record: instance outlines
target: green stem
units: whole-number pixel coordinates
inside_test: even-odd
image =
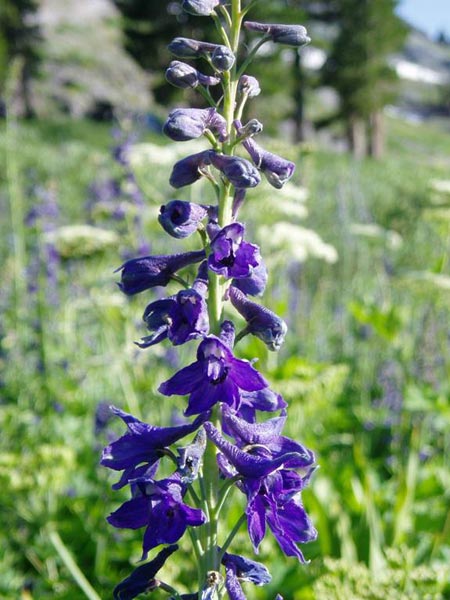
[[[224,554],[227,550],[236,535],[241,527],[247,519],[245,512],[239,518],[236,523],[226,540],[224,544],[222,545],[221,550],[219,554],[220,560],[221,560]]]
[[[270,36],[266,34],[262,37],[252,49],[242,64],[238,72],[238,78],[243,75],[248,65],[251,63],[261,46],[269,40]]]

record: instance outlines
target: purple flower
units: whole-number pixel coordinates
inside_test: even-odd
[[[167,120],[163,128],[163,132],[174,141],[186,141],[200,137],[208,130],[218,135],[220,141],[224,141],[227,136],[227,123],[223,116],[218,113],[215,108],[198,109],[192,108],[180,108],[170,112]]]
[[[235,288],[236,287],[247,295],[255,296],[259,296],[263,294],[266,287],[268,276],[267,269],[262,259],[260,263],[256,268],[254,268],[249,276],[245,278],[233,279],[232,284]]]
[[[257,144],[254,140],[247,136],[243,143],[254,163],[264,174],[271,185],[277,189],[281,189],[286,182],[291,178],[295,170],[295,164],[277,155],[267,151]],[[245,133],[245,129],[238,120],[235,124],[238,134]]]
[[[142,478],[134,481],[135,493],[133,498],[123,504],[107,518],[108,522],[115,527],[119,528],[136,529],[146,527],[143,540],[143,554],[141,560],[145,560],[149,551],[160,544],[172,544],[178,541],[185,532],[188,526],[201,526],[206,520],[204,513],[199,509],[195,509],[183,503],[183,494],[185,490],[178,477],[175,475],[162,481],[155,481],[149,478]]]
[[[166,232],[173,237],[180,239],[188,237],[197,230],[200,223],[208,214],[208,207],[186,201],[176,200],[172,200],[166,205],[161,206],[160,213],[158,219],[161,225]]]
[[[267,387],[267,382],[251,365],[248,361],[235,358],[229,348],[218,338],[214,336],[209,336],[200,343],[197,352],[197,361],[182,369],[168,380],[160,385],[159,391],[166,396],[190,394],[186,415],[198,414],[207,411],[218,402],[226,403],[236,410],[240,403],[240,391],[255,391]]]
[[[123,292],[128,295],[133,295],[142,291],[158,286],[166,286],[177,271],[187,266],[200,261],[205,258],[205,254],[204,250],[198,250],[179,254],[169,255],[158,255],[132,259],[124,263],[117,271],[122,271],[121,276],[121,281],[118,285]]]
[[[245,600],[246,597],[243,592],[240,581],[248,581],[253,583],[258,586],[265,585],[271,581],[271,577],[266,567],[262,564],[239,555],[224,553],[221,563],[225,566],[226,572],[226,577],[225,584],[230,600]]]
[[[180,188],[191,184],[201,178],[202,174],[202,169],[211,164],[210,155],[211,157],[211,150],[205,150],[193,155],[191,155],[175,163],[169,181],[171,186],[175,188]]]
[[[166,77],[167,81],[176,87],[184,89],[189,88],[196,88],[198,85],[211,86],[217,85],[221,80],[217,77],[204,75],[189,64],[179,61],[172,61],[166,71]]]
[[[193,15],[200,16],[209,16],[214,10],[217,6],[221,4],[221,0],[183,0],[182,4],[182,8],[187,12]]]
[[[204,423],[204,427],[209,438],[223,454],[235,470],[246,479],[253,480],[258,480],[265,477],[283,466],[291,468],[297,468],[309,466],[314,462],[314,455],[299,443],[279,435],[275,429],[282,416],[262,424],[250,424],[234,416],[243,426],[250,429],[252,440],[263,439],[265,442],[251,442],[242,449],[223,438],[219,431],[209,422]],[[233,422],[231,413],[225,412],[227,431],[237,426]],[[265,425],[264,429],[258,431],[257,425]]]
[[[260,94],[261,90],[258,80],[255,77],[245,74],[240,77],[238,84],[238,92],[241,94],[246,96],[250,98],[255,97]]]
[[[266,24],[249,21],[244,22],[244,27],[249,30],[263,33],[270,37],[273,42],[296,47],[300,47],[310,43],[311,39],[307,34],[307,29],[301,25]]]
[[[226,226],[217,233],[211,243],[211,253],[208,258],[208,267],[213,271],[227,278],[245,278],[250,276],[252,272],[260,263],[261,259],[258,246],[243,241],[245,227],[240,223],[233,223]]]
[[[143,319],[152,335],[144,337],[137,345],[143,349],[154,345],[167,338],[175,345],[183,344],[188,341],[206,335],[209,331],[209,320],[205,298],[193,288],[187,290],[181,290],[175,296],[155,301],[149,304],[144,312]]]
[[[126,578],[115,587],[114,592],[114,600],[131,600],[140,594],[151,591],[157,587],[159,582],[155,580],[155,576],[159,570],[163,567],[167,559],[178,549],[178,545],[170,545],[162,549],[155,558],[147,563],[139,566]]]
[[[211,164],[221,171],[224,176],[237,188],[251,188],[257,186],[260,182],[260,176],[256,168],[247,160],[241,157],[225,155],[211,152],[210,157]]]
[[[229,71],[233,66],[235,62],[235,57],[232,51],[226,46],[218,45],[214,50],[211,56],[211,63],[218,71],[222,72]]]
[[[111,407],[112,412],[121,418],[128,427],[128,432],[117,440],[108,445],[103,451],[100,464],[116,471],[124,470],[121,480],[112,487],[118,490],[131,480],[139,476],[160,459],[164,449],[189,434],[197,430],[202,423],[202,418],[198,417],[194,422],[174,427],[157,427],[145,423],[133,416],[115,407]]]
[[[247,496],[248,503],[246,510],[250,538],[256,551],[265,534],[266,522],[270,528],[285,554],[289,556],[296,556],[304,563],[304,557],[296,545],[315,539],[317,534],[301,503],[299,494],[307,484],[313,471],[314,454],[297,442],[280,435],[285,419],[285,415],[272,419],[263,423],[249,423],[232,414],[229,409],[223,407],[224,426],[236,440],[237,445],[228,442],[210,422],[203,424],[208,436],[222,453],[218,458],[220,468],[226,477],[231,477],[238,473],[244,478],[237,484]],[[299,475],[294,469],[306,470],[306,476]]]
[[[245,296],[238,288],[231,286],[229,290],[229,296],[232,304],[248,323],[244,333],[251,333],[263,341],[270,350],[274,351],[279,350],[284,341],[287,330],[287,325],[281,318],[267,308],[249,300]]]

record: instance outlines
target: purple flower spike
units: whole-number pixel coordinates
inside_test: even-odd
[[[260,176],[257,170],[250,162],[243,158],[234,156],[224,155],[213,152],[211,152],[210,158],[211,164],[221,171],[226,178],[237,188],[251,188],[257,186],[260,182]]]
[[[209,16],[220,3],[220,0],[183,0],[182,7],[187,13],[197,16]]]
[[[244,226],[240,223],[233,223],[222,228],[211,242],[211,253],[208,258],[208,265],[211,270],[227,278],[247,278],[260,263],[261,259],[259,249],[256,245],[248,243],[243,241],[244,231]]]
[[[218,71],[222,72],[229,71],[233,66],[235,62],[235,57],[232,51],[228,47],[224,46],[217,46],[211,56],[211,61],[213,65]]]
[[[218,135],[220,141],[225,141],[227,134],[227,123],[223,116],[218,113],[215,108],[197,109],[180,108],[171,111],[163,128],[163,132],[170,138],[175,141],[186,141],[200,137],[208,130]]]
[[[172,200],[166,205],[161,206],[160,213],[158,219],[161,225],[166,232],[173,237],[180,239],[188,237],[197,230],[200,223],[208,214],[208,207],[194,203],[178,200]]]
[[[180,61],[172,61],[166,71],[166,77],[167,81],[176,87],[183,89],[191,88],[195,88],[200,84],[206,86],[214,86],[221,82],[218,77],[204,75],[192,66]]]
[[[247,295],[255,296],[259,296],[263,294],[266,287],[268,276],[267,269],[263,261],[261,260],[260,264],[256,267],[248,277],[240,279],[233,279],[232,285],[238,288]]]
[[[177,189],[192,184],[202,177],[202,169],[203,169],[212,163],[210,159],[211,154],[209,149],[187,157],[175,163],[169,181],[171,186]]]
[[[124,263],[117,271],[122,271],[121,276],[121,281],[118,285],[123,292],[128,295],[132,295],[157,286],[166,286],[177,271],[189,265],[199,262],[206,257],[204,250],[200,250],[172,255],[158,255],[132,259]]]
[[[231,286],[229,292],[231,302],[240,314],[244,317],[247,322],[246,333],[250,333],[262,340],[271,351],[275,351],[279,350],[284,341],[287,330],[287,325],[281,318],[267,308],[249,300],[245,296],[238,288]]]
[[[260,86],[258,81],[255,77],[245,74],[240,77],[238,84],[238,92],[241,94],[246,96],[250,98],[255,97],[259,95],[261,91]]]
[[[301,25],[266,24],[249,21],[244,22],[244,27],[249,30],[263,33],[269,36],[273,42],[295,47],[301,47],[309,43],[312,39],[307,35],[307,31],[305,27]]]
[[[141,594],[151,591],[157,587],[159,583],[154,577],[164,565],[166,561],[179,547],[175,544],[166,547],[151,561],[134,569],[132,573],[115,587],[113,594],[114,600],[131,600]]]
[[[116,471],[124,470],[124,474],[119,482],[112,487],[118,489],[126,484],[129,480],[141,475],[141,464],[147,469],[156,463],[160,458],[164,449],[174,443],[198,429],[204,420],[200,416],[191,423],[174,427],[157,427],[142,422],[135,417],[115,407],[111,407],[112,412],[121,418],[128,427],[128,432],[123,436],[106,447],[103,451],[100,464]]]
[[[144,478],[134,481],[136,488],[134,497],[126,502],[107,518],[108,522],[115,527],[119,528],[136,529],[146,527],[143,542],[143,554],[141,560],[145,560],[149,551],[160,544],[172,544],[178,541],[185,532],[188,526],[201,526],[206,520],[204,513],[199,509],[192,508],[182,502],[184,488],[175,474],[170,478],[158,482],[148,478]]]
[[[218,338],[214,336],[209,336],[201,342],[197,351],[197,361],[182,369],[169,379],[160,385],[159,391],[166,396],[190,394],[186,415],[198,414],[207,411],[218,402],[225,403],[237,411],[240,401],[240,390],[255,391],[267,387],[268,383],[252,366],[248,361],[235,358],[229,348]]]

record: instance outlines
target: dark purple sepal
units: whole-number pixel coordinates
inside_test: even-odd
[[[117,271],[121,271],[121,281],[118,285],[123,292],[128,295],[133,295],[148,289],[158,286],[166,286],[177,271],[185,267],[200,261],[205,258],[205,250],[198,250],[179,254],[169,255],[158,255],[132,259],[124,263]]]
[[[208,258],[208,265],[210,269],[226,278],[235,278],[242,279],[250,276],[253,270],[257,268],[261,262],[261,258],[258,246],[248,243],[243,240],[245,229],[241,223],[236,222],[226,226],[218,232],[211,243],[211,253]]]
[[[140,594],[148,592],[158,586],[155,580],[155,576],[164,565],[167,559],[178,549],[178,545],[170,545],[160,551],[154,559],[145,564],[139,566],[133,570],[131,574],[117,585],[113,592],[114,600],[131,600]]]
[[[264,292],[267,284],[268,274],[266,266],[262,259],[261,260],[260,264],[254,268],[248,277],[236,279],[233,279],[232,284],[247,295],[256,296],[261,296]]]
[[[103,451],[100,464],[114,470],[127,470],[127,480],[122,483],[121,487],[131,479],[142,476],[142,472],[136,473],[136,469],[144,463],[147,468],[156,463],[161,456],[162,450],[198,429],[204,420],[205,415],[198,417],[191,423],[174,427],[159,427],[146,424],[135,417],[115,407],[111,407],[112,412],[121,418],[128,427],[128,432],[117,440],[108,445]]]
[[[235,446],[223,438],[220,433],[210,422],[205,422],[204,427],[209,438],[243,477],[251,479],[260,479],[279,468],[287,462],[296,458],[296,452],[290,452],[279,455],[274,458],[268,457],[262,457],[255,454],[251,454]]]

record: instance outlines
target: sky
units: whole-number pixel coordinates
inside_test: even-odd
[[[450,36],[450,0],[400,0],[399,7],[397,12],[407,21],[419,29],[428,33],[431,37],[435,37],[437,33],[443,31]]]

